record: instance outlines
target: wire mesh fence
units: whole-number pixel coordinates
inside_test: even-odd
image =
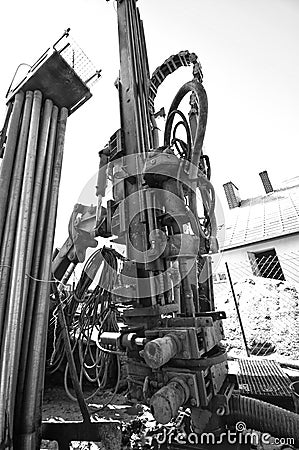
[[[272,251],[248,254],[248,261],[231,261],[223,255],[222,262],[217,268],[214,274],[214,289],[216,309],[226,311],[227,318],[223,321],[226,338],[224,342],[229,350],[245,355],[246,346],[250,355],[265,355],[276,354],[294,359],[299,358],[299,250],[279,255]],[[244,328],[245,339],[242,333],[237,308]],[[231,278],[232,284],[229,283],[228,271]]]
[[[77,74],[86,85],[90,88],[98,81],[99,77],[100,71],[98,71],[93,63],[77,43],[68,33],[55,45],[56,49]]]

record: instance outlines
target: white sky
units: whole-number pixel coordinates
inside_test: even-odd
[[[258,172],[267,169],[274,187],[278,187],[283,180],[299,175],[298,164],[299,134],[298,130],[299,116],[299,2],[295,0],[139,0],[138,4],[144,24],[151,72],[170,55],[187,49],[196,53],[203,66],[204,82],[209,101],[209,116],[204,150],[210,155],[212,166],[212,180],[220,198],[224,201],[222,184],[231,180],[239,187],[243,199],[264,193]],[[60,196],[56,242],[59,247],[67,236],[67,223],[74,205],[78,200],[88,180],[96,173],[98,164],[98,153],[119,126],[118,97],[114,84],[119,69],[117,19],[113,3],[102,0],[65,0],[45,2],[35,0],[17,1],[11,0],[2,3],[1,12],[0,40],[1,44],[0,99],[0,114],[3,123],[5,95],[15,69],[20,62],[32,63],[50,46],[56,41],[67,27],[71,27],[71,34],[97,67],[102,69],[102,77],[93,90],[93,97],[69,118],[67,130],[65,154]],[[190,69],[181,69],[180,74],[174,75],[162,87],[156,103],[157,110],[162,106],[167,107],[182,83],[192,78]],[[86,200],[95,203],[93,198]]]

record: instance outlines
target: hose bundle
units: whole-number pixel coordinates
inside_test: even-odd
[[[72,351],[76,364],[79,381],[82,389],[85,382],[95,383],[97,387],[85,400],[89,400],[101,390],[119,384],[120,374],[119,355],[103,352],[96,344],[99,335],[104,331],[119,331],[116,308],[111,303],[112,298],[111,291],[115,284],[121,255],[113,249],[104,247],[93,253],[86,263],[74,292],[66,296],[63,300],[65,317],[72,346]],[[48,373],[52,374],[63,367],[64,371],[64,384],[67,395],[72,401],[77,399],[71,394],[68,384],[69,367],[66,358],[62,332],[57,317],[57,308],[55,308],[50,324],[53,335],[53,350],[48,363]],[[99,280],[93,290],[89,289],[98,274]]]

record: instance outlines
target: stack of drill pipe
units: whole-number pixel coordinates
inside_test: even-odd
[[[41,91],[18,93],[14,96],[6,136],[6,143],[0,171],[0,339],[0,448],[17,448],[28,449],[37,448],[40,438],[41,410],[46,348],[49,300],[51,279],[51,260],[55,226],[67,114],[67,108],[58,109],[50,99],[43,99]]]

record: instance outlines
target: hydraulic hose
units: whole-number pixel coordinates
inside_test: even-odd
[[[238,421],[244,421],[248,429],[253,429],[268,433],[276,437],[294,438],[296,447],[299,445],[299,414],[292,412],[260,400],[239,395],[232,395],[230,402],[230,411],[231,409],[229,420],[235,423]]]
[[[208,110],[208,105],[207,96],[203,86],[197,79],[193,79],[193,80],[186,83],[180,88],[175,97],[170,107],[165,127],[164,140],[164,146],[170,146],[172,126],[174,121],[175,116],[173,112],[178,110],[179,105],[187,93],[191,93],[194,92],[197,96],[200,107],[199,116],[192,151],[190,158],[191,163],[198,167],[199,165],[205,131],[206,127]]]

